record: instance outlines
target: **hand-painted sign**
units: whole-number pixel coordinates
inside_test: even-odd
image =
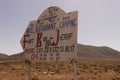
[[[61,9],[57,7],[50,7],[44,11],[37,20],[33,21],[30,22],[21,40],[21,44],[23,48],[26,59],[33,61],[68,61],[76,58],[77,50],[77,35],[78,17],[78,12],[76,11],[68,13],[65,12]]]

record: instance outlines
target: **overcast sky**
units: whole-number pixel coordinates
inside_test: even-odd
[[[79,16],[78,21],[79,19],[78,28],[78,43],[87,45],[102,46],[107,46],[115,49],[120,51],[120,8],[120,0],[0,0],[0,53],[3,53],[8,54],[8,55],[17,53],[22,52],[22,48],[20,44],[20,40],[24,32],[27,27],[28,23],[32,20],[36,20],[44,10],[51,6],[57,6],[63,9],[67,12],[75,11],[77,10],[79,14]]]

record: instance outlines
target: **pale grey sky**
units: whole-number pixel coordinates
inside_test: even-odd
[[[119,38],[120,32],[120,0],[0,0],[0,34],[0,53],[11,54],[13,54],[18,53],[22,51],[22,48],[20,44],[20,40],[24,32],[27,27],[28,23],[32,20],[36,20],[44,10],[51,6],[57,6],[63,9],[67,12],[75,11],[76,9],[79,13],[79,16],[78,21],[79,19],[78,28],[78,43],[82,44],[98,46],[107,46],[115,49],[120,51],[120,36]]]

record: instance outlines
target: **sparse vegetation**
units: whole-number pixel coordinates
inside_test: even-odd
[[[34,80],[39,80],[37,76],[35,76],[31,79]]]
[[[117,78],[113,78],[110,80],[120,80],[120,77],[115,77]]]
[[[88,60],[84,61],[85,60],[77,62],[77,74],[78,80],[120,80],[120,62],[118,61],[86,61]],[[68,62],[59,62],[55,63],[57,62],[43,63],[38,63],[32,62],[31,66],[32,68],[32,80],[48,80],[46,79],[53,80],[73,80],[73,68],[72,64],[71,64]],[[2,80],[6,79],[4,80],[26,80],[27,78],[27,63],[26,65],[24,61],[15,61],[17,62],[13,61],[15,62],[5,62],[0,64],[0,79]]]

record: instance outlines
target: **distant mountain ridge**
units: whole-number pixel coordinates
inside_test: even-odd
[[[116,59],[120,59],[120,52],[111,48],[103,46],[101,47],[92,46],[88,45],[78,44],[78,52],[77,50],[78,59],[104,59],[102,60],[109,59],[111,60]],[[11,60],[25,60],[25,57],[23,52],[20,53],[11,55],[10,56],[0,53],[0,60],[5,60],[5,59],[9,60],[13,59]]]
[[[99,47],[87,45],[78,44],[78,52],[77,52],[78,54],[78,58],[82,59],[80,58],[85,59],[120,59],[120,52],[108,47],[102,46],[103,47]]]
[[[1,53],[0,54],[0,60],[7,59],[8,57],[9,56]]]
[[[23,52],[20,52],[22,53],[14,54],[9,56],[5,54],[0,53],[0,60],[25,60],[25,57]]]
[[[25,56],[23,52],[16,54],[14,54],[9,56],[9,59],[21,60],[25,60]]]

